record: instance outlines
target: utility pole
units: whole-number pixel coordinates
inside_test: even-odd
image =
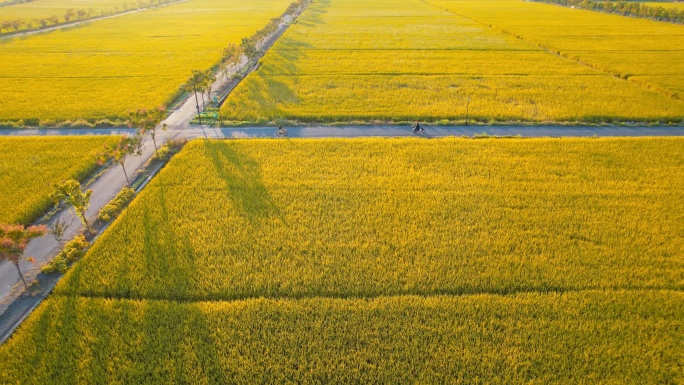
[[[466,108],[466,117],[465,124],[467,127],[468,123],[468,119],[469,107],[469,103],[470,99],[469,97],[465,100],[467,101]]]

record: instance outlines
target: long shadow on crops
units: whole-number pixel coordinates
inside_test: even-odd
[[[286,115],[283,106],[300,104],[300,99],[293,87],[298,87],[300,71],[299,63],[305,55],[304,51],[310,46],[308,43],[290,38],[286,38],[279,46],[280,48],[269,53],[269,59],[264,61],[264,65],[251,75],[253,79],[244,83],[245,90],[251,102],[257,102],[259,113],[273,118]],[[289,82],[281,81],[283,75],[289,77]],[[240,106],[234,106],[239,110]]]
[[[303,15],[298,18],[297,23],[298,24],[308,27],[314,27],[319,26],[326,23],[324,22],[323,17],[328,11],[325,9],[331,6],[331,0],[317,0],[313,6],[309,6]]]
[[[19,366],[3,368],[6,378],[15,378],[14,383],[59,384],[91,383],[96,384],[118,383],[135,384],[153,383],[164,384],[189,384],[198,383],[221,384],[230,383],[233,373],[229,373],[230,368],[223,368],[219,359],[219,341],[216,337],[216,324],[211,322],[201,305],[180,303],[171,301],[138,301],[56,296],[42,305],[42,310],[31,328],[23,328],[16,337],[22,342],[14,347],[10,353],[23,363]]]
[[[262,117],[276,118],[286,115],[282,107],[285,104],[291,104],[295,105],[299,103],[299,99],[292,88],[284,82],[279,80],[274,76],[269,76],[269,73],[261,74],[255,73],[249,76],[247,81],[241,83],[236,89],[236,93],[244,94],[244,98],[255,105],[246,114],[243,106],[238,102],[229,98],[225,105],[225,109],[230,116],[238,116],[245,119],[258,119]],[[297,76],[292,76],[295,85],[298,81]]]
[[[167,193],[163,175],[158,175],[156,186],[156,199],[148,199],[143,209],[141,229],[144,236],[143,252],[145,277],[144,287],[147,293],[130,293],[124,297],[138,297],[168,299],[186,299],[194,287],[197,270],[194,260],[195,256],[188,244],[186,237],[178,235],[174,226],[176,221],[174,216],[170,215],[166,197]],[[139,282],[129,282],[126,287],[136,287]],[[120,282],[125,281],[125,273]]]
[[[205,147],[207,156],[212,162],[219,177],[225,181],[227,188],[227,193],[235,209],[241,215],[247,218],[252,226],[258,225],[261,220],[273,216],[283,219],[282,215],[263,182],[259,163],[253,158],[243,153],[238,153],[233,145],[223,142],[205,141]]]
[[[79,335],[78,324],[78,298],[66,298],[62,301],[59,296],[42,304],[43,309],[37,321],[31,329],[24,327],[12,338],[20,338],[30,336],[32,349],[22,349],[11,354],[22,357],[23,364],[33,371],[30,378],[36,383],[68,384],[77,382],[76,369],[78,367],[79,347],[76,342]]]
[[[268,60],[264,60],[262,66],[258,69],[259,73],[266,75],[301,75],[298,64],[304,56],[306,51],[314,47],[307,42],[295,39],[291,37],[282,37],[277,46],[268,53]]]
[[[139,328],[142,332],[142,343],[133,363],[134,367],[130,377],[124,379],[126,383],[147,383],[152,377],[156,383],[173,384],[203,383],[216,384],[229,383],[231,378],[221,364],[213,332],[214,329],[199,305],[162,301],[152,301],[145,304],[145,313]]]

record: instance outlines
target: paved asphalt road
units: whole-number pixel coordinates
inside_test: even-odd
[[[413,133],[409,126],[308,126],[304,127],[287,127],[289,138],[318,138],[387,137],[399,137],[414,136],[429,137],[466,136],[470,137],[485,134],[493,136],[552,137],[627,137],[660,136],[684,136],[684,126],[629,127],[625,126],[426,126],[426,133],[418,135]],[[162,135],[166,137],[175,136],[191,139],[203,137],[205,132],[208,138],[265,138],[276,137],[274,127],[204,128],[204,132],[198,127],[189,128],[187,123],[194,115],[194,100],[189,100],[180,109],[169,117],[169,130]],[[0,136],[60,136],[83,135],[119,135],[136,132],[131,129],[113,128],[115,129],[64,129],[42,130],[0,130]]]

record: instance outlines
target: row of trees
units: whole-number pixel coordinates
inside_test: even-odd
[[[264,43],[274,32],[276,32],[286,16],[293,15],[307,5],[312,0],[296,0],[288,6],[287,10],[279,17],[271,19],[267,25],[252,36],[248,38],[243,38],[239,45],[232,44],[224,48],[222,58],[219,64],[219,73],[227,75],[229,70],[236,71],[244,56],[248,61],[252,61],[258,58]],[[202,99],[202,111],[205,111],[207,105],[204,99],[204,94],[208,94],[208,99],[211,100],[212,86],[216,79],[213,69],[206,70],[208,71],[193,70],[191,76],[186,82],[184,86],[185,90],[189,92],[194,92],[196,100],[198,114],[200,114],[198,91]]]
[[[673,7],[652,6],[637,2],[617,1],[602,1],[580,0],[531,0],[545,3],[563,5],[578,8],[608,13],[620,14],[620,15],[646,18],[683,24],[684,22],[684,10],[678,10]]]
[[[136,9],[152,7],[175,2],[179,0],[140,0],[136,2],[124,2],[122,6],[111,9],[102,9],[96,12],[94,9],[69,9],[62,15],[53,15],[43,18],[26,20],[22,19],[8,20],[4,20],[0,21],[0,34],[14,33],[35,30],[68,23],[87,20],[95,17],[102,16],[124,12]]]
[[[216,80],[216,77],[211,69],[205,71],[195,70],[192,71],[192,75],[186,82],[184,88],[189,92],[194,92],[197,105],[198,113],[200,113],[199,106],[199,100],[197,94],[199,92],[202,99],[202,110],[206,110],[206,102],[203,95],[206,93],[210,101],[213,84]]]
[[[154,143],[155,151],[158,155],[158,148],[156,140],[157,129],[166,130],[166,124],[160,124],[167,114],[164,106],[151,109],[140,109],[129,114],[129,127],[136,127],[136,135],[121,138],[117,143],[105,147],[98,157],[101,164],[111,161],[119,164],[123,169],[129,188],[130,180],[125,167],[125,160],[132,155],[142,155],[144,136],[149,135]],[[45,225],[31,226],[0,224],[0,261],[8,260],[14,264],[26,289],[28,287],[20,268],[19,263],[29,242],[33,239],[44,235],[49,232],[62,244],[62,239],[68,226],[58,220],[54,225],[49,228]],[[93,228],[86,214],[90,201],[92,190],[83,190],[81,184],[76,180],[72,179],[53,184],[54,189],[49,198],[57,205],[64,201],[71,209],[84,226],[88,234],[92,234]],[[33,263],[33,258],[29,257],[25,259]]]
[[[141,109],[129,113],[129,127],[136,128],[136,135],[122,137],[117,143],[106,146],[98,155],[98,160],[101,165],[111,161],[117,163],[122,167],[129,188],[131,184],[125,165],[125,160],[130,156],[143,155],[143,140],[146,135],[151,136],[157,156],[158,152],[156,137],[158,129],[164,130],[168,127],[160,122],[166,117],[166,107],[160,106],[152,109]],[[220,67],[224,72],[231,66],[236,70],[244,55],[250,61],[258,57],[263,42],[276,31],[286,15],[292,15],[311,0],[297,0],[291,4],[281,17],[272,19],[267,25],[250,38],[244,38],[239,46],[232,45],[223,50],[224,56]],[[43,225],[26,227],[22,225],[0,225],[0,260],[10,260],[16,267],[24,286],[28,287],[19,266],[19,262],[30,240],[45,235],[49,229]],[[73,210],[89,234],[94,230],[86,215],[89,206],[92,190],[83,191],[81,184],[74,179],[54,184],[54,190],[50,197],[56,205],[65,201]],[[197,97],[197,90],[202,96],[202,106],[206,108],[204,97],[205,91],[211,98],[212,86],[216,79],[213,70],[201,71],[195,69],[185,85],[186,90],[194,92],[199,114],[199,101]],[[93,12],[85,12],[69,10],[62,20],[68,22],[72,20],[81,20],[91,16]],[[60,240],[67,229],[59,220],[51,229],[50,233]],[[139,8],[146,5],[172,2],[167,0],[139,0]],[[20,30],[23,24],[19,23],[6,28],[4,24],[0,24],[3,30],[14,27],[14,31]],[[30,257],[26,259],[32,261]]]
[[[129,113],[129,117],[128,124],[130,128],[136,128],[136,133],[132,136],[122,136],[119,141],[113,144],[105,145],[104,149],[98,154],[98,161],[101,166],[109,162],[118,163],[122,168],[129,188],[131,184],[128,173],[125,167],[125,161],[130,156],[140,156],[142,165],[143,146],[144,137],[149,135],[153,142],[155,154],[159,155],[156,137],[158,130],[167,130],[167,123],[161,123],[164,119],[166,115],[166,108],[163,106],[159,106],[151,109],[140,109]],[[88,226],[87,222],[84,221],[84,225]]]

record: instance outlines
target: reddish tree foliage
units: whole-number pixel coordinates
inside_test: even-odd
[[[31,239],[44,235],[47,231],[46,225],[32,226],[26,228],[22,225],[12,225],[0,224],[0,261],[5,260],[11,261],[15,266],[25,287],[28,288],[25,280],[19,266],[19,262],[24,251]],[[32,261],[33,259],[29,257],[26,259]]]

